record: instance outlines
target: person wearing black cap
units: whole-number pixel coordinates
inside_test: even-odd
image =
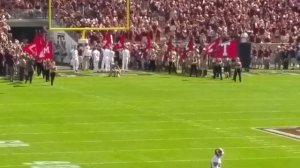
[[[209,167],[214,168],[221,168],[221,164],[222,164],[221,158],[224,154],[224,152],[222,148],[217,148],[214,153],[215,153],[211,160],[211,166]]]

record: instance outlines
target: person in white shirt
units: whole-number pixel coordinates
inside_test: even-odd
[[[94,72],[99,72],[99,66],[100,54],[99,50],[95,48],[93,52],[92,51],[93,62]]]
[[[128,65],[130,57],[130,52],[127,45],[126,47],[125,45],[125,48],[122,53],[122,71],[127,71],[128,69]]]
[[[216,150],[215,148],[215,153],[211,160],[211,168],[221,168],[221,164],[222,164],[221,158],[224,154],[224,152],[222,148],[217,148]]]
[[[243,31],[243,33],[241,35],[241,43],[247,43],[248,41],[248,39],[249,37],[247,32]]]
[[[78,51],[76,46],[74,46],[71,51],[71,58],[72,56],[71,60],[73,68],[74,71],[77,72],[79,67],[79,60]]]
[[[111,52],[109,48],[104,48],[103,51],[103,56],[101,66],[101,71],[108,72],[110,69],[110,63],[109,59],[111,54]]]
[[[90,64],[90,60],[92,56],[92,50],[91,50],[89,45],[85,47],[83,54],[84,58],[83,56],[83,70],[88,70]]]
[[[111,48],[110,51],[109,64],[110,66],[114,63],[115,53]]]

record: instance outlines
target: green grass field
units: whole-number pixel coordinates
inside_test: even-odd
[[[163,74],[153,75],[130,75],[117,78],[111,78],[102,76],[70,77],[60,77],[56,79],[55,86],[51,87],[40,78],[35,77],[32,85],[18,84],[11,84],[4,79],[0,79],[0,141],[9,140],[19,140],[30,145],[26,147],[0,147],[0,168],[31,168],[26,163],[31,163],[35,161],[68,161],[84,168],[209,168],[211,158],[215,148],[222,147],[225,151],[222,168],[296,168],[300,166],[300,145],[299,141],[282,137],[256,130],[255,127],[269,127],[300,126],[300,108],[299,104],[300,90],[300,76],[284,74],[259,74],[245,75],[242,83],[236,83],[227,79],[222,81],[205,78],[193,78],[181,76],[171,76]]]

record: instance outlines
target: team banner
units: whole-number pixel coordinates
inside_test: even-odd
[[[223,42],[218,38],[211,43],[206,46],[203,50],[204,53],[207,54],[211,54],[213,58],[233,58],[237,57],[238,53],[238,44],[237,40],[235,40]]]
[[[233,40],[231,41],[219,43],[218,47],[216,47],[212,54],[213,57],[216,58],[225,58],[223,57],[228,58],[226,57],[230,58],[234,58],[237,57],[238,49],[238,45],[237,40]]]
[[[50,41],[46,41],[45,36],[43,33],[40,33],[36,35],[32,43],[27,44],[22,47],[23,51],[30,55],[34,57],[38,60],[48,59],[52,59],[53,57],[52,42]]]

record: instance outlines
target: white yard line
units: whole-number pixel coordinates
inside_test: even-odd
[[[40,152],[29,152],[23,153],[25,152],[19,153],[13,153],[5,154],[1,153],[0,156],[15,155],[51,155],[64,154],[62,155],[69,154],[74,154],[93,153],[109,153],[128,152],[150,152],[169,151],[177,151],[204,150],[212,150],[216,148],[212,147],[201,147],[197,148],[195,147],[193,148],[162,148],[142,149],[122,149],[100,150],[96,150],[86,151],[82,150],[78,151],[60,151],[52,152],[54,151]],[[262,146],[248,146],[230,147],[226,147],[225,145],[224,149],[261,149],[262,147]],[[279,146],[273,145],[275,146],[263,146],[264,147],[263,148],[278,149],[287,148],[284,146]],[[296,147],[300,147],[298,146],[293,146]]]
[[[201,159],[193,160],[185,159],[179,160],[179,159],[177,160],[158,160],[140,161],[113,161],[95,162],[87,163],[83,162],[75,163],[78,165],[102,165],[121,164],[132,164],[147,163],[151,164],[152,163],[176,163],[201,162],[209,162],[209,159]],[[264,160],[289,159],[300,159],[300,156],[291,156],[289,157],[255,157],[231,158],[223,158],[224,161],[236,161],[251,160],[255,161],[256,160]],[[9,168],[24,167],[24,165],[0,165],[0,168]]]
[[[222,137],[208,137],[190,138],[154,138],[136,139],[124,139],[106,140],[94,140],[76,141],[32,141],[29,143],[34,144],[50,144],[67,143],[95,143],[112,142],[135,142],[152,141],[169,141],[194,140],[212,139],[237,139],[241,138],[241,136],[233,137],[226,137],[220,136]],[[255,137],[269,137],[267,136],[252,136]]]
[[[48,123],[39,123],[19,124],[0,124],[0,128],[3,127],[19,127],[34,126],[39,125],[37,126],[42,126],[61,125],[93,125],[112,124],[143,124],[147,123],[151,124],[158,123],[178,123],[182,122],[185,123],[183,121],[177,120],[173,119],[175,120],[171,120],[153,121],[105,121],[93,122],[71,123],[65,123],[61,124],[53,123],[54,124]],[[276,120],[299,120],[298,118],[292,117],[288,117],[286,118],[254,118],[250,119],[246,118],[242,118],[224,119],[212,119],[192,120],[186,120],[195,124],[198,124],[202,122],[217,122],[236,121],[257,121]],[[239,128],[241,127],[237,127],[235,128]]]

